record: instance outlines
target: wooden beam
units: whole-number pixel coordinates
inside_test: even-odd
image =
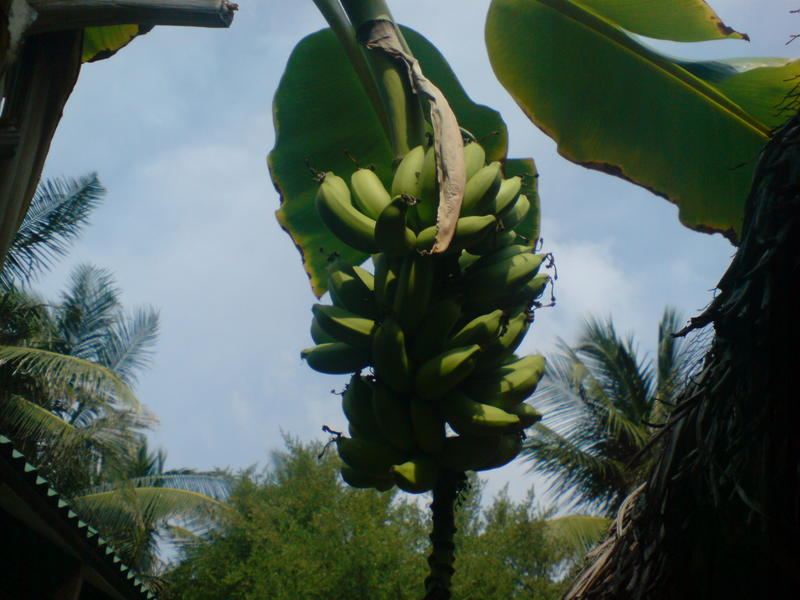
[[[87,27],[134,24],[143,25],[164,25],[227,28],[233,21],[233,13],[238,9],[238,5],[227,0],[27,0],[29,5],[39,14],[27,33],[73,29],[81,29]]]

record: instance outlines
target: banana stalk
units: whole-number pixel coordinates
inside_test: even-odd
[[[442,470],[433,491],[433,500],[430,506],[432,511],[432,530],[429,536],[432,544],[432,550],[428,558],[430,573],[425,580],[425,588],[426,594],[423,600],[449,600],[451,596],[451,582],[454,571],[455,551],[454,537],[456,532],[455,519],[455,508],[460,493],[464,490],[466,482],[466,476],[464,472]]]

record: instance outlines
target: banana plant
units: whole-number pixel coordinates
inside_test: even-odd
[[[395,24],[384,0],[315,0],[331,28],[308,36],[295,47],[276,93],[273,110],[277,140],[268,160],[272,179],[282,198],[276,217],[300,251],[315,295],[329,291],[334,305],[314,305],[312,333],[316,346],[301,353],[311,368],[324,373],[353,373],[341,402],[350,425],[349,436],[329,429],[344,464],[340,475],[350,486],[421,493],[432,491],[429,574],[425,581],[425,600],[449,599],[454,560],[455,509],[467,483],[466,471],[497,468],[515,459],[521,448],[522,431],[541,416],[524,402],[544,373],[543,356],[518,357],[514,352],[532,323],[532,311],[550,278],[538,272],[546,257],[537,254],[539,215],[535,168],[532,159],[507,159],[507,128],[496,111],[471,102],[442,56],[421,35]],[[495,387],[507,391],[507,404],[502,407],[487,404]],[[486,403],[470,399],[464,392],[484,389]],[[371,253],[373,272],[358,267]],[[458,435],[447,435],[447,422]]]
[[[720,232],[736,244],[741,234],[744,206],[758,154],[775,128],[790,116],[782,108],[800,70],[800,61],[783,58],[752,58],[694,61],[670,57],[649,47],[639,36],[682,42],[723,39],[749,39],[723,23],[703,0],[631,0],[492,0],[484,33],[491,63],[497,78],[532,121],[557,142],[559,153],[571,161],[634,182],[677,205],[681,223],[702,232]]]
[[[358,167],[371,167],[384,183],[389,183],[397,158],[422,141],[419,137],[399,141],[391,135],[390,121],[396,117],[400,100],[386,105],[381,97],[403,97],[405,92],[400,89],[379,91],[350,25],[336,2],[320,0],[317,4],[331,23],[331,28],[311,34],[298,43],[291,55],[274,97],[273,110],[276,140],[268,159],[272,180],[281,197],[281,205],[275,216],[299,249],[314,294],[319,297],[326,291],[328,257],[334,253],[351,264],[361,264],[368,256],[343,244],[325,227],[313,205],[318,186],[312,171],[332,171],[347,180]],[[497,111],[471,101],[444,58],[433,45],[417,32],[401,26],[402,35],[426,76],[444,93],[462,128],[485,148],[487,161],[503,161],[507,176],[524,175],[522,191],[537,209],[529,212],[523,234],[532,240],[538,239],[538,197],[535,185],[536,171],[532,159],[507,159],[507,127]]]

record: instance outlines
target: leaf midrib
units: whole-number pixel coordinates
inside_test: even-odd
[[[639,44],[625,33],[620,27],[579,2],[571,0],[537,0],[538,2],[572,20],[578,25],[593,34],[600,36],[619,47],[627,54],[639,61],[655,67],[667,76],[694,92],[698,93],[710,103],[740,122],[746,127],[753,130],[765,140],[769,138],[771,129],[761,123],[736,103],[709,84],[651,50]],[[604,33],[603,29],[610,30],[610,34]],[[591,26],[593,22],[601,27]]]

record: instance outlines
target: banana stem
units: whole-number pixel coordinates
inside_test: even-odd
[[[315,4],[327,22],[339,41],[371,102],[387,137],[391,138],[392,133],[387,115],[383,108],[383,99],[363,52],[356,39],[355,31],[343,10],[338,0],[313,0]]]
[[[465,472],[443,471],[433,489],[433,500],[431,504],[432,516],[432,530],[429,537],[432,543],[432,550],[428,560],[430,573],[425,582],[425,588],[426,594],[422,600],[449,600],[451,596],[451,580],[454,573],[455,551],[454,537],[456,532],[455,519],[455,512],[456,504],[459,494],[463,490],[466,480]]]
[[[401,159],[409,150],[425,142],[426,126],[422,105],[419,96],[413,91],[406,65],[378,49],[370,48],[370,44],[380,35],[379,27],[391,22],[403,51],[411,57],[408,45],[394,21],[385,0],[342,0],[342,5],[356,31],[356,36],[360,43],[367,48],[366,57],[382,101],[382,107],[389,124],[389,137],[397,160]]]

